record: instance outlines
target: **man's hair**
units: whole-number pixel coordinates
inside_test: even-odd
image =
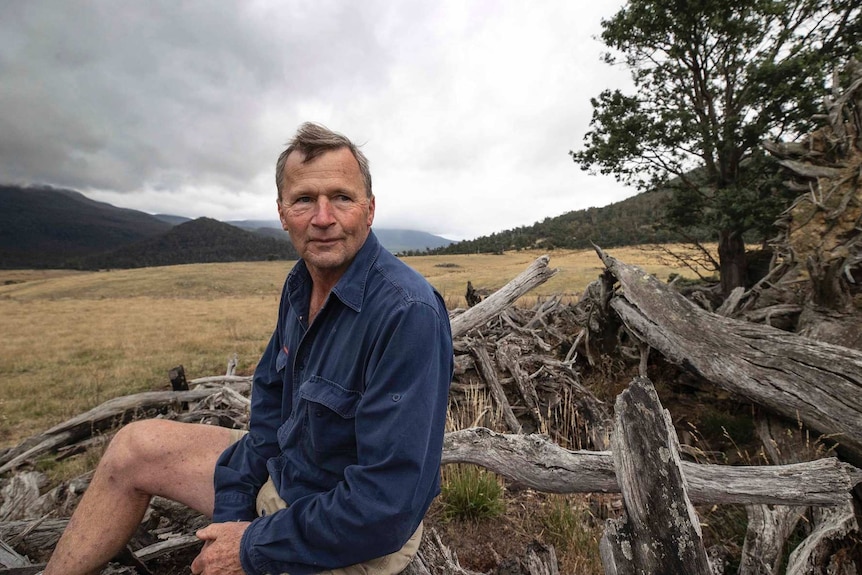
[[[288,143],[287,147],[279,156],[276,165],[276,183],[279,199],[281,199],[282,190],[284,182],[284,168],[288,157],[292,152],[297,151],[304,154],[303,164],[309,162],[326,152],[347,148],[357,161],[368,198],[372,197],[372,189],[370,169],[368,160],[353,142],[343,135],[332,131],[321,125],[310,122],[306,122],[299,127],[295,135]]]

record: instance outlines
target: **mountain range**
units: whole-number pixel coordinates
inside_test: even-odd
[[[251,220],[223,222],[207,218],[192,219],[168,214],[153,215],[92,200],[77,191],[50,187],[27,187],[0,185],[0,268],[69,268],[84,269],[123,268],[190,263],[296,259],[296,252],[277,220]],[[448,245],[451,240],[414,230],[374,229],[383,246],[395,253],[416,250],[422,251]]]
[[[153,215],[92,200],[75,191],[44,187],[0,186],[0,268],[61,268],[94,269],[135,267],[221,261],[253,261],[297,258],[292,245],[277,220],[238,220],[222,222],[206,218],[193,219],[169,214]],[[573,211],[524,226],[465,241],[455,242],[422,231],[373,228],[382,244],[393,253],[407,255],[426,254],[491,253],[524,249],[583,249],[595,244],[605,248],[620,246],[681,241],[679,237],[661,224],[670,194],[669,189],[641,193],[604,207]],[[711,239],[708,230],[694,230],[692,237],[702,242]]]

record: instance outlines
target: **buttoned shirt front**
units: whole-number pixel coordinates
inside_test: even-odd
[[[289,273],[282,293],[277,326],[254,374],[249,435],[222,454],[215,471],[216,495],[214,521],[252,520],[241,543],[241,563],[248,574],[284,572],[301,575],[358,563],[397,551],[413,533],[439,490],[439,469],[453,359],[450,324],[442,298],[421,276],[381,247],[372,232],[310,326],[307,320],[312,283],[302,260]],[[259,519],[255,511],[256,493],[269,476],[289,508]]]

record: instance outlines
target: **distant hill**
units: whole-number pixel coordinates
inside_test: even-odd
[[[293,259],[297,257],[287,235],[277,220],[245,220],[226,223],[204,218],[196,220],[169,214],[152,215],[91,200],[78,192],[46,186],[24,187],[0,185],[0,268],[115,268],[220,261],[255,261],[271,259]],[[445,238],[411,230],[387,230],[374,228],[384,247],[395,253],[409,249],[423,250],[451,243]]]
[[[383,229],[375,227],[374,231],[382,245],[395,254],[407,252],[411,250],[431,250],[452,244],[453,242],[443,237],[420,231],[403,229]]]
[[[525,226],[470,240],[461,241],[432,251],[439,254],[490,253],[523,249],[581,249],[590,248],[592,243],[604,248],[653,243],[666,243],[680,241],[680,237],[659,225],[664,220],[664,211],[671,192],[663,190],[640,193],[625,200],[599,208],[591,208],[569,212],[557,217],[549,217],[530,226]],[[704,233],[700,240],[712,239]]]
[[[447,246],[453,242],[443,237],[416,230],[380,228],[374,226],[374,231],[382,245],[392,253],[400,253],[412,250],[422,251]],[[278,220],[235,220],[225,222],[256,233],[275,237],[288,237]]]
[[[200,218],[177,225],[162,235],[119,248],[112,251],[83,258],[73,262],[74,267],[85,269],[120,268],[132,268],[181,264],[241,261],[287,260],[296,259],[297,255],[291,243],[283,240],[262,237],[253,233],[210,218]]]
[[[171,224],[172,226],[181,224],[192,220],[193,218],[182,216],[173,215],[167,214],[156,214],[153,216],[158,219],[167,223]]]
[[[151,215],[134,210],[118,208],[107,203],[92,201],[76,191],[46,187],[24,187],[0,185],[0,268],[63,268],[68,260],[100,252],[106,249],[126,245],[162,234],[171,229],[171,225]]]

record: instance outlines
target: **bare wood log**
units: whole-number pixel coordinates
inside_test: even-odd
[[[500,434],[484,428],[472,428],[448,433],[444,437],[443,464],[470,463],[487,468],[521,485],[549,493],[618,493],[620,489],[615,476],[613,459],[609,452],[566,450],[540,435],[516,435]],[[700,464],[683,461],[682,466],[688,484],[689,496],[696,503],[714,504],[735,503],[763,503],[787,505],[839,505],[846,502],[848,494],[856,484],[862,483],[862,471],[833,457],[789,465],[759,466],[735,466]]]
[[[820,156],[823,154],[811,150],[809,146],[804,143],[796,142],[778,142],[770,140],[765,140],[761,142],[761,146],[773,155],[780,158],[788,158],[802,156]]]
[[[51,490],[41,495],[31,508],[33,514],[46,518],[51,515],[62,517],[70,516],[80,497],[89,485],[94,472],[90,471],[67,482],[62,483]]]
[[[0,522],[0,539],[7,541],[17,549],[21,548],[38,550],[51,549],[55,547],[68,522],[68,519],[49,519],[45,520],[23,520]]]
[[[466,290],[465,297],[468,307],[472,307],[476,305],[482,301],[482,296],[477,292],[473,286],[471,281],[468,281]]]
[[[584,328],[584,337],[577,337],[583,344],[586,357],[591,367],[597,365],[602,354],[616,348],[616,336],[619,326],[619,319],[614,315],[610,313],[609,303],[613,295],[613,287],[615,280],[609,271],[605,270],[599,278],[588,285],[579,301],[574,307],[575,322]],[[572,355],[571,349],[567,357]]]
[[[779,566],[783,558],[784,545],[794,529],[798,521],[804,514],[807,508],[799,506],[786,506],[748,505],[746,509],[748,524],[739,567],[738,575],[771,575],[778,572]]]
[[[489,354],[484,344],[478,342],[472,349],[476,364],[477,369],[484,380],[490,391],[492,400],[502,414],[503,418],[510,430],[517,434],[522,432],[521,426],[514,414],[498,379]]]
[[[750,311],[744,313],[744,317],[748,322],[761,323],[774,327],[773,319],[788,316],[798,316],[802,311],[802,306],[794,304],[777,304],[775,305]]]
[[[660,573],[679,573],[712,575],[697,515],[687,493],[687,486],[679,455],[678,441],[669,414],[664,410],[650,381],[645,378],[636,378],[625,391],[618,396],[615,407],[615,425],[611,440],[615,467],[625,504],[626,521],[609,520],[600,548],[606,573],[623,574]]]
[[[0,509],[0,521],[5,521],[28,518],[28,512],[39,497],[39,489],[45,478],[43,474],[33,471],[16,474],[2,490],[3,505]]]
[[[202,544],[202,540],[194,535],[179,535],[145,547],[134,552],[134,555],[141,561],[146,562],[172,553]]]
[[[555,550],[553,546],[544,546],[532,545],[528,548],[525,560],[525,566],[530,575],[560,575],[559,566]]]
[[[560,303],[562,296],[556,293],[551,299],[545,301],[538,305],[533,318],[524,326],[527,330],[535,329],[540,324],[544,326],[544,318],[550,313],[555,310]]]
[[[33,565],[16,567],[12,567],[5,569],[0,569],[0,575],[38,575],[44,568],[46,564]]]
[[[4,541],[0,539],[0,567],[4,568],[25,567],[30,565],[30,561],[25,557],[18,553]]]
[[[849,502],[842,506],[816,510],[814,531],[790,554],[786,575],[811,575],[823,573],[858,573],[859,564],[854,564],[854,556],[849,553],[839,553],[838,550],[846,547],[844,540],[854,533],[858,539],[859,527],[852,506]]]
[[[464,354],[456,354],[454,358],[454,376],[462,375],[470,369],[474,368],[475,364],[471,356]]]
[[[184,402],[197,401],[219,392],[221,388],[199,387],[191,391],[175,392],[171,391],[147,392],[112,399],[84,413],[70,419],[36,436],[29,438],[0,456],[0,474],[11,470],[34,458],[63,446],[88,437],[94,432],[106,429],[131,420],[135,415],[148,410],[162,410],[175,409]]]
[[[621,283],[621,293],[612,300],[611,305],[630,331],[673,362],[693,370],[715,384],[792,419],[800,418],[808,427],[827,434],[858,461],[862,461],[862,352],[805,338],[767,326],[725,318],[700,309],[658,280],[634,266],[624,264],[597,249],[604,263]]]
[[[791,506],[747,505],[746,509],[748,520],[748,524],[740,561],[738,575],[771,575],[778,572],[783,559],[785,544],[799,521],[807,511],[807,507]],[[756,432],[770,461],[779,464],[796,463],[813,459],[816,455],[810,445],[802,440],[799,433],[786,429],[777,417],[760,414],[756,419]]]
[[[228,360],[225,375],[226,377],[234,376],[238,365],[238,356],[235,352]]]
[[[221,385],[229,385],[238,392],[248,392],[252,382],[252,376],[221,375],[219,376],[210,376],[192,379],[189,383],[196,386],[212,384]]]
[[[169,370],[169,377],[173,391],[185,391],[190,390],[186,378],[184,368],[182,365],[176,367]]]
[[[843,173],[842,169],[824,166],[815,165],[794,160],[779,160],[778,163],[798,175],[807,178],[815,179],[820,178],[834,179],[840,177]]]
[[[432,528],[425,532],[418,552],[411,563],[402,571],[400,575],[483,575],[476,572],[465,569],[459,563],[456,554],[443,544],[436,530]]]
[[[745,288],[740,286],[733,289],[730,294],[716,311],[716,314],[727,317],[731,317],[735,315],[739,308],[746,290]]]
[[[543,420],[538,406],[539,402],[535,388],[530,382],[517,360],[521,350],[516,344],[498,342],[496,357],[499,364],[511,374],[516,384],[516,387],[529,415],[535,424],[538,431],[544,433],[548,432],[547,426]]]
[[[476,327],[484,324],[495,316],[501,311],[514,303],[518,298],[554,276],[559,270],[548,268],[549,256],[541,256],[536,260],[522,273],[484,300],[451,320],[451,327],[453,338],[461,336]]]
[[[506,323],[510,328],[516,332],[530,336],[543,351],[550,351],[553,347],[547,343],[538,335],[537,330],[528,329],[517,324],[512,318],[511,310],[506,310],[499,315],[500,319]]]

